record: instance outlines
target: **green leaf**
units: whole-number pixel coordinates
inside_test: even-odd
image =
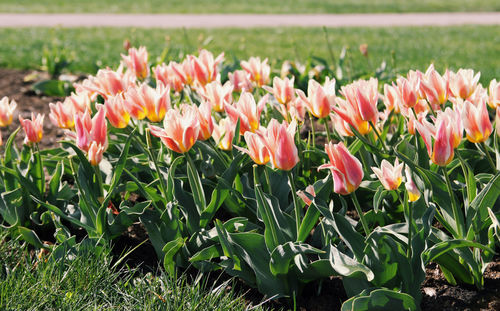
[[[286,276],[289,272],[290,264],[293,259],[297,256],[308,254],[320,254],[325,252],[308,245],[306,243],[288,242],[283,245],[280,245],[275,248],[271,254],[271,258],[269,266],[272,273],[276,276],[281,274]]]
[[[333,227],[337,233],[352,252],[357,260],[361,263],[364,255],[365,242],[365,238],[361,234],[357,232],[352,224],[342,215],[338,213],[333,213]]]
[[[284,216],[278,206],[272,203],[270,198],[263,192],[260,185],[256,185],[255,188],[255,192],[257,203],[258,211],[263,221],[265,226],[264,235],[267,248],[270,252],[274,250],[278,245],[284,244],[287,240],[285,237],[283,227],[286,227]]]
[[[332,268],[339,274],[343,276],[348,277],[357,273],[360,272],[366,276],[367,281],[370,281],[374,279],[374,275],[372,271],[366,266],[353,259],[339,251],[335,246],[331,245],[330,248],[330,254],[329,258]]]
[[[193,255],[189,260],[190,262],[194,262],[208,260],[212,260],[212,259],[221,257],[223,255],[223,251],[221,245],[212,245],[210,246],[205,248]]]
[[[384,288],[378,289],[368,289],[344,302],[340,311],[373,311],[377,310],[384,311],[389,309],[392,310],[409,310],[411,311],[418,310],[417,306],[413,297],[407,294]]]
[[[175,275],[175,264],[174,257],[177,253],[182,247],[185,244],[186,238],[178,237],[178,238],[167,243],[163,248],[163,252],[165,253],[164,260],[164,267],[167,272],[171,275]]]
[[[32,88],[38,95],[43,94],[49,96],[53,96],[60,97],[69,96],[73,88],[70,82],[66,81],[58,80],[44,80],[33,84]]]
[[[172,202],[174,198],[174,187],[175,171],[178,165],[182,160],[182,157],[177,157],[172,163],[170,167],[168,172],[167,183],[166,188],[167,186],[166,193],[166,198],[167,202]]]
[[[188,154],[186,154],[187,164],[187,174],[189,182],[192,192],[194,201],[199,215],[206,209],[206,201],[203,186],[200,177],[192,160]]]
[[[490,248],[476,242],[466,240],[454,239],[456,240],[443,241],[422,252],[422,257],[424,260],[424,264],[426,265],[430,262],[434,260],[438,257],[454,249],[464,247],[472,247],[477,248],[488,251],[493,252]]]
[[[57,195],[60,188],[61,180],[64,169],[63,161],[58,161],[57,164],[56,168],[51,179],[49,183],[49,188],[50,194],[53,198],[57,198],[58,196]]]
[[[48,247],[39,239],[39,238],[34,231],[22,226],[17,227],[17,229],[25,241],[26,241],[32,245],[40,249]]]

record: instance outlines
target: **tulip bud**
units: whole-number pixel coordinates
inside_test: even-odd
[[[31,120],[27,119],[23,119],[20,115],[19,120],[25,132],[26,136],[24,142],[25,144],[32,143],[36,143],[40,142],[43,136],[43,125],[44,115],[37,114],[36,116],[32,111],[31,116]]]
[[[9,99],[5,96],[0,100],[0,127],[5,127],[11,124],[13,120],[13,115],[16,108],[17,107],[17,103],[13,100],[9,103]]]

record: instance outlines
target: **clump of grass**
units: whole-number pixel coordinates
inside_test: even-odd
[[[209,279],[199,277],[195,280],[184,274],[175,278],[160,271],[158,275],[148,274],[144,275],[131,268],[114,268],[109,248],[96,249],[88,243],[79,245],[62,257],[56,260],[47,255],[40,258],[17,241],[7,239],[6,233],[0,233],[0,310],[245,310],[248,306],[242,296],[235,292],[229,281],[217,285],[209,284]],[[264,310],[260,307],[255,310]]]

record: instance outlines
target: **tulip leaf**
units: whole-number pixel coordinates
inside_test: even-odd
[[[331,245],[330,248],[329,260],[332,267],[337,273],[343,276],[348,277],[355,274],[360,272],[365,275],[367,281],[370,281],[374,279],[374,273],[366,266],[354,259],[353,259],[339,251],[335,246]]]
[[[283,245],[280,245],[275,248],[271,254],[270,265],[269,263],[270,270],[274,276],[281,275],[288,275],[291,261],[297,256],[308,254],[320,254],[325,252],[308,245],[310,244],[293,242],[288,242]]]
[[[37,248],[41,249],[46,248],[48,247],[43,243],[42,242],[34,231],[22,226],[18,226],[17,229],[20,234],[23,238],[26,241]]]
[[[178,165],[182,160],[182,157],[177,157],[172,163],[170,166],[168,173],[166,189],[166,201],[171,203],[174,198],[174,187],[175,171]]]
[[[381,310],[379,311],[387,310],[389,305],[391,310],[405,310],[414,311],[419,310],[414,298],[407,294],[384,288],[380,288],[378,289],[365,289],[359,294],[351,298],[344,302],[341,308],[341,311],[370,311]]]
[[[64,168],[63,161],[58,161],[52,177],[49,183],[49,188],[50,194],[53,198],[57,198],[58,196],[58,192],[60,189],[62,175],[64,171]]]
[[[185,244],[186,238],[179,237],[169,242],[163,247],[163,252],[165,253],[164,258],[164,267],[167,273],[171,275],[175,275],[175,264],[174,257],[182,247]]]
[[[459,239],[454,239],[456,240],[443,241],[436,244],[423,252],[422,251],[422,256],[425,265],[434,260],[438,257],[454,249],[464,247],[470,247],[477,248],[494,253],[494,251],[488,247],[485,246],[479,243],[467,240]]]
[[[206,201],[203,186],[200,177],[196,168],[190,156],[186,153],[185,155],[187,160],[187,174],[189,182],[192,192],[194,201],[199,215],[206,209]]]
[[[194,262],[208,260],[212,260],[212,259],[221,257],[223,255],[223,251],[221,246],[219,245],[212,245],[210,246],[205,248],[193,255],[189,260],[190,262]]]

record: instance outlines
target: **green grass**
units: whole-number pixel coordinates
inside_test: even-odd
[[[63,0],[1,0],[0,5],[0,12],[33,13],[53,13],[57,12],[78,13],[88,12],[101,13],[363,13],[386,12],[401,12],[466,11],[500,11],[500,4],[499,0],[261,0],[245,1],[223,0],[151,0],[147,1],[127,0],[87,0],[83,1]]]
[[[317,56],[330,60],[323,30],[318,28],[226,29],[200,30],[171,30],[116,28],[90,28],[70,29],[28,28],[12,29],[0,29],[0,67],[32,69],[39,68],[44,47],[51,46],[73,55],[75,59],[69,69],[74,72],[95,72],[98,67],[116,66],[120,59],[119,54],[123,52],[123,40],[129,38],[134,46],[146,45],[151,54],[150,59],[153,63],[167,46],[170,50],[167,59],[178,59],[182,52],[196,52],[197,48],[204,47],[216,53],[226,52],[226,63],[231,63],[236,59],[245,59],[251,56],[269,57],[272,62],[274,69],[280,71],[278,60],[290,59],[305,62],[309,56]],[[500,27],[488,26],[440,27],[361,28],[337,28],[327,30],[336,56],[344,46],[350,46],[349,59],[354,72],[362,72],[370,69],[370,63],[359,53],[358,46],[363,43],[368,43],[371,63],[378,66],[385,59],[390,65],[392,50],[395,54],[395,66],[401,73],[411,69],[425,70],[431,62],[440,70],[448,67],[455,70],[461,67],[471,68],[482,73],[482,83],[500,77]]]
[[[196,282],[184,275],[176,279],[163,274],[154,276],[150,274],[145,275],[126,269],[119,270],[111,268],[111,258],[107,249],[97,255],[95,249],[79,247],[74,253],[75,257],[67,257],[63,260],[39,260],[18,242],[5,240],[5,235],[0,232],[0,310],[158,310],[245,310],[247,303],[228,286],[232,283],[213,285],[204,278]],[[264,310],[262,307],[255,310]]]

